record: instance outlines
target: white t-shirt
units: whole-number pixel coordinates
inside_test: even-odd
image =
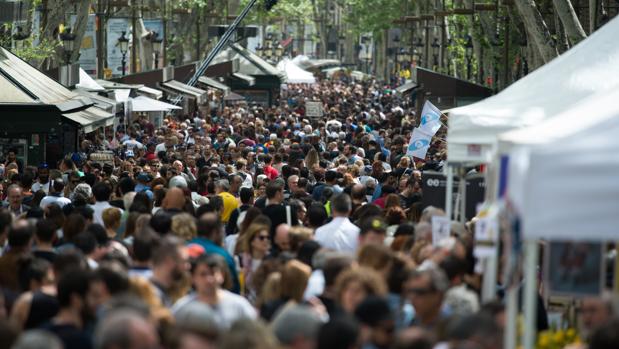
[[[39,190],[43,190],[47,195],[49,192],[50,181],[44,184],[41,184],[41,183],[37,181],[38,182],[33,183],[31,188],[32,192],[32,193],[36,193]]]
[[[132,140],[130,139],[123,142],[123,145],[127,147],[128,150],[133,150],[134,148],[141,149],[144,147],[142,143],[141,143],[136,140]]]
[[[206,304],[215,312],[215,316],[221,329],[229,329],[234,322],[240,319],[256,319],[258,315],[254,307],[243,297],[226,290],[219,290],[220,294],[220,299],[219,304],[213,306]],[[172,312],[176,315],[181,309],[188,306],[190,307],[193,302],[199,302],[195,293],[193,293],[178,300],[172,308]]]

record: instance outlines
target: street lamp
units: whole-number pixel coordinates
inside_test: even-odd
[[[154,53],[154,69],[158,69],[158,62],[159,54],[161,50],[163,39],[159,38],[159,34],[158,33],[153,31],[151,34],[151,42]]]
[[[24,44],[24,40],[28,38],[28,35],[24,33],[21,26],[18,26],[16,31],[12,36],[12,37],[14,41],[15,48],[19,50],[23,49]]]
[[[277,43],[277,46],[275,48],[275,54],[276,60],[280,60],[282,58],[284,49],[281,43]]]
[[[425,46],[425,45],[421,37],[417,37],[414,44],[414,51],[416,52],[417,56],[417,65],[421,66],[422,64],[423,54],[423,49]]]
[[[69,65],[70,63],[72,53],[74,48],[74,44],[76,36],[75,34],[71,33],[71,28],[67,27],[59,36],[60,40],[61,40],[65,55],[66,59],[66,64]]]
[[[129,43],[129,39],[126,36],[126,32],[122,31],[121,35],[118,39],[118,45],[120,49],[122,56],[122,76],[125,76],[126,70],[126,57],[128,50]]]
[[[433,64],[436,67],[440,66],[439,65],[439,54],[441,46],[441,45],[438,38],[436,37],[435,37],[432,44],[431,44],[433,55],[433,59],[434,61]]]
[[[467,63],[467,79],[470,80],[471,78],[471,66],[473,55],[473,46],[472,37],[469,35],[467,35],[465,46],[465,51]]]

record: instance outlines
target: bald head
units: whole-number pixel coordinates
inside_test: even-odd
[[[169,189],[166,194],[162,203],[162,208],[167,210],[174,209],[182,210],[185,205],[185,197],[183,191],[179,187],[175,187]]]
[[[277,226],[274,239],[274,243],[278,246],[281,251],[289,251],[290,249],[290,239],[289,235],[290,227],[288,224],[281,224]]]

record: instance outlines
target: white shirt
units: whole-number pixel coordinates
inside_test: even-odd
[[[41,184],[41,183],[37,181],[38,182],[33,183],[31,188],[32,192],[32,193],[36,193],[39,190],[43,190],[47,195],[49,192],[50,181],[44,184]]]
[[[135,140],[130,139],[123,142],[123,146],[124,144],[126,146],[128,150],[133,150],[134,148],[141,149],[144,147],[143,144]]]
[[[40,205],[40,207],[44,209],[45,208],[49,205],[51,204],[55,204],[62,208],[67,204],[72,203],[70,202],[72,201],[67,198],[60,196],[46,196],[41,200]]]
[[[220,329],[229,329],[234,322],[241,319],[247,319],[252,320],[256,319],[258,315],[254,307],[250,304],[248,300],[241,296],[235,294],[226,290],[220,290],[219,304],[213,306],[206,304],[215,312],[215,316],[220,327]],[[195,293],[192,293],[178,300],[172,308],[172,313],[176,315],[180,310],[187,306],[191,306],[192,302],[199,302]]]
[[[314,240],[320,243],[322,247],[337,251],[356,253],[360,229],[349,220],[348,217],[335,217],[331,222],[316,229]]]
[[[157,144],[155,150],[155,154],[157,154],[162,151],[164,152],[166,151],[166,147],[165,143],[159,143],[161,144]]]
[[[93,205],[91,205],[91,207],[94,211],[93,216],[94,223],[97,223],[103,226],[104,226],[104,223],[102,219],[102,213],[105,209],[113,207],[107,201],[102,201],[104,202],[97,202]],[[118,209],[121,213],[122,215],[123,211],[119,208],[115,208]]]

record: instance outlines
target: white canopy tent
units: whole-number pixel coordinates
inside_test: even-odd
[[[286,79],[287,83],[300,84],[313,84],[317,82],[313,74],[304,70],[298,66],[289,59],[285,58],[277,64],[276,68],[280,71],[286,74]]]
[[[81,68],[79,68],[79,83],[75,85],[77,86],[75,87],[88,91],[96,92],[105,91],[105,88],[100,85]]]
[[[183,108],[167,103],[163,102],[144,96],[138,96],[132,99],[132,112],[157,112],[162,111],[164,112],[172,110],[179,110]]]
[[[619,183],[616,178],[619,170],[619,116],[619,90],[605,91],[588,98],[560,115],[536,126],[500,135],[500,148],[513,148],[509,159],[508,196],[521,215],[524,237],[529,238],[593,240],[616,240],[619,223]]]
[[[588,38],[559,57],[518,81],[500,93],[477,103],[449,110],[448,151],[448,161],[452,163],[474,163],[489,162],[499,134],[514,129],[531,126],[571,108],[577,102],[600,91],[607,91],[619,86],[619,47],[616,43],[616,36],[619,31],[619,18],[615,18],[594,33]]]

